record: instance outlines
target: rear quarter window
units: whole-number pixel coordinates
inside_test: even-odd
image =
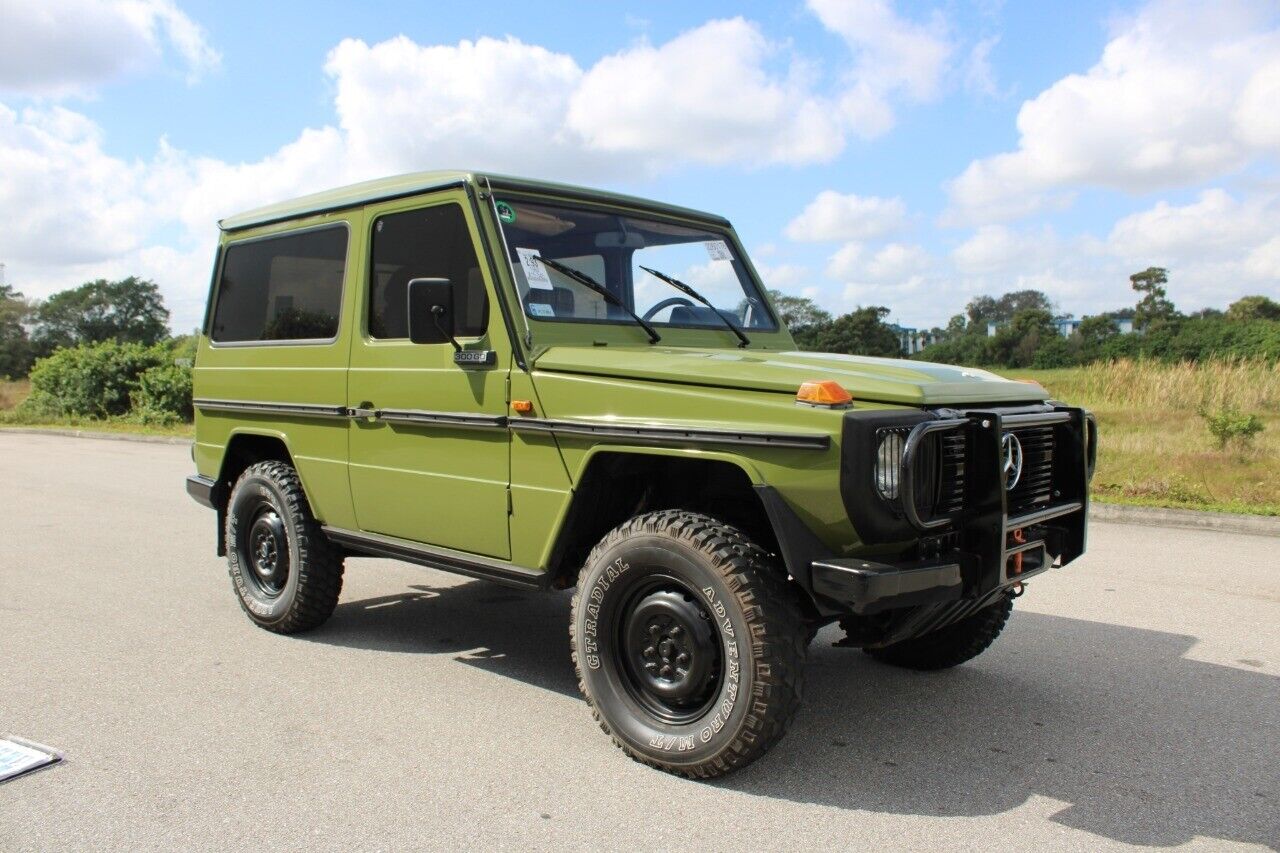
[[[239,343],[281,341],[327,341],[337,337],[349,235],[345,224],[229,244],[224,250],[209,337],[216,343]]]

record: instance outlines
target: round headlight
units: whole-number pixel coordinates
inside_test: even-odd
[[[899,480],[905,437],[899,433],[891,432],[883,435],[877,449],[874,474],[877,491],[885,500],[896,500],[900,495]]]

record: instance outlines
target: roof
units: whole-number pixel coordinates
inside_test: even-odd
[[[540,180],[460,170],[444,170],[403,174],[344,186],[253,209],[219,220],[219,227],[225,231],[231,231],[423,193],[465,184],[488,181],[492,188],[543,193],[643,208],[685,217],[708,220],[727,225],[727,220],[720,216],[696,210],[612,192]]]

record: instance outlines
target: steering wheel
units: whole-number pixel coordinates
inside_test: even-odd
[[[673,296],[660,301],[647,310],[643,315],[643,319],[647,321],[652,319],[657,313],[666,308],[679,305],[692,308],[694,304],[692,301],[682,296]]]

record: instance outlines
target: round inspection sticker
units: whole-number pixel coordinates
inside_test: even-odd
[[[499,201],[495,204],[499,220],[506,224],[513,224],[516,220],[516,215],[514,209],[507,203],[503,201]]]

